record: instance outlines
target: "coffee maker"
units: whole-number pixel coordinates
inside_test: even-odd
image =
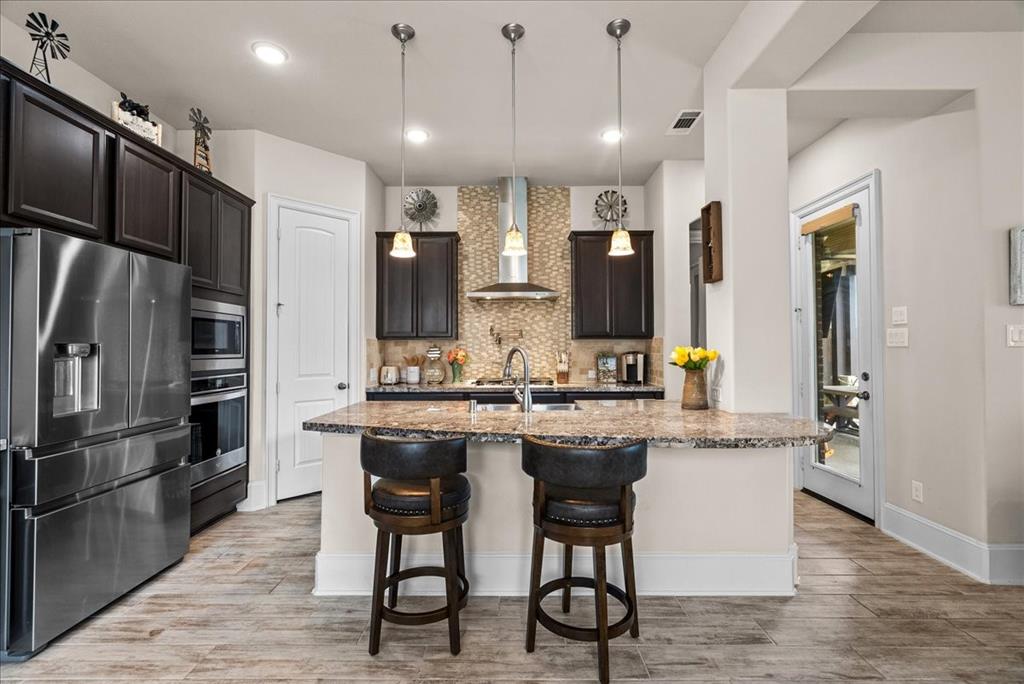
[[[646,371],[647,361],[645,353],[637,351],[623,353],[620,357],[618,382],[625,384],[643,384],[647,382]]]

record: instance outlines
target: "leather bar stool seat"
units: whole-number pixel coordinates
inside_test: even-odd
[[[620,489],[616,487],[612,488],[574,488],[548,484],[546,488],[547,502],[543,517],[552,522],[575,526],[606,526],[621,525],[623,521],[620,512]],[[631,507],[635,510],[636,500],[635,491],[630,493]]]
[[[426,479],[418,480],[401,480],[382,478],[373,483],[371,496],[375,507],[380,510],[398,515],[421,515],[428,514],[430,510],[430,481]],[[464,476],[460,474],[440,478],[441,509],[442,519],[458,515],[458,509],[464,508],[470,499],[471,493],[470,481]]]

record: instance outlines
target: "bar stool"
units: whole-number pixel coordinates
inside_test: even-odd
[[[633,638],[639,638],[635,574],[632,549],[633,513],[636,501],[631,485],[646,475],[647,445],[645,439],[607,446],[585,447],[563,445],[525,436],[522,441],[522,468],[534,481],[534,536],[527,621],[526,650],[532,652],[535,646],[537,621],[552,633],[574,640],[598,642],[598,661],[600,682],[609,682],[609,640],[629,631]],[[596,628],[576,627],[554,619],[540,606],[544,596],[562,589],[562,612],[569,613],[572,587],[594,588],[596,604]],[[565,544],[563,576],[540,586],[545,539]],[[607,583],[605,547],[621,543],[626,590]],[[594,561],[594,579],[572,576],[572,551],[574,546],[592,546]],[[614,624],[608,625],[608,595],[624,605],[626,615]]]
[[[382,435],[373,429],[362,434],[360,453],[364,484],[364,510],[378,528],[374,571],[369,654],[376,655],[379,651],[382,620],[397,624],[421,625],[448,619],[450,650],[454,656],[460,652],[459,612],[466,604],[469,586],[465,568],[462,525],[467,519],[471,488],[464,474],[467,468],[466,439],[462,437],[446,439],[409,439]],[[446,585],[446,605],[430,611],[411,612],[396,610],[399,583],[404,580],[422,576],[444,577]],[[442,534],[444,567],[424,566],[400,570],[403,535]],[[381,478],[371,484],[371,475]],[[387,606],[384,600],[385,589],[388,593]],[[388,573],[389,543],[391,564]]]

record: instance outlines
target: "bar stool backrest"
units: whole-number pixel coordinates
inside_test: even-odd
[[[647,469],[647,442],[643,439],[614,445],[584,447],[554,443],[527,436],[522,438],[522,470],[535,479],[559,486],[579,488],[609,488],[629,485],[645,477]]]
[[[401,480],[414,480],[438,478],[459,474],[467,470],[467,453],[465,437],[442,439],[415,439],[382,435],[371,429],[363,432],[360,452],[361,466],[364,471],[377,477]]]

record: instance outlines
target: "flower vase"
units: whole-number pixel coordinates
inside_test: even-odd
[[[463,364],[453,363],[451,364],[452,372],[452,382],[457,384],[462,382],[463,372]]]
[[[694,410],[703,410],[709,408],[705,369],[684,369],[685,374],[681,404],[681,409]]]

